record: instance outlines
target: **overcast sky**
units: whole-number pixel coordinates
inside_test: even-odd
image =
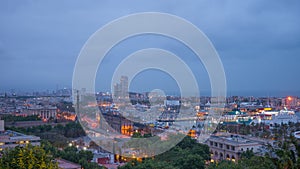
[[[163,12],[179,16],[191,22],[206,34],[215,47],[223,63],[227,80],[228,95],[238,94],[253,95],[298,95],[300,90],[299,66],[300,62],[300,1],[296,0],[277,1],[271,0],[228,0],[216,1],[206,0],[180,1],[166,0],[148,1],[138,0],[134,1],[94,0],[89,1],[61,0],[38,1],[32,0],[1,0],[0,8],[0,91],[10,90],[10,89],[35,91],[49,89],[56,89],[56,87],[71,87],[73,71],[78,54],[85,43],[92,34],[110,21],[126,15],[141,12]],[[196,75],[200,88],[204,91],[209,90],[210,86],[207,74],[200,61],[196,61],[191,51],[179,42],[170,38],[151,35],[145,35],[128,39],[118,45],[109,52],[98,70],[96,85],[98,90],[110,90],[111,77],[116,66],[128,55],[137,50],[153,47],[168,50],[183,58]],[[138,75],[132,82],[130,89],[136,91],[145,91],[157,88],[173,91],[177,88],[175,81],[163,72],[149,70]]]

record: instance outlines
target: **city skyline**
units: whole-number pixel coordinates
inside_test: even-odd
[[[283,2],[261,1],[246,1],[241,2],[231,1],[216,2],[196,1],[189,3],[178,2],[182,5],[171,1],[158,3],[133,1],[129,2],[96,2],[92,5],[75,1],[71,5],[62,2],[57,5],[58,1],[34,3],[28,0],[17,4],[7,1],[1,1],[1,11],[0,20],[2,24],[0,31],[0,67],[1,91],[7,91],[11,89],[26,91],[35,91],[55,89],[57,85],[71,87],[73,71],[77,57],[86,40],[96,31],[109,22],[122,16],[139,12],[147,12],[152,11],[169,13],[186,19],[195,25],[207,35],[215,47],[223,63],[227,80],[228,96],[233,95],[275,96],[300,95],[300,81],[297,77],[300,50],[299,45],[300,22],[298,18],[300,13],[297,7],[300,3],[296,1]],[[208,76],[204,67],[200,61],[196,59],[192,51],[179,42],[169,38],[151,35],[145,35],[128,39],[114,47],[108,54],[98,70],[96,81],[97,91],[109,91],[112,74],[117,65],[128,55],[143,48],[156,47],[170,51],[181,57],[191,68],[196,75],[202,93],[209,92],[210,85]],[[129,88],[133,91],[150,91],[157,88],[173,91],[177,91],[177,86],[173,78],[162,72],[153,70],[140,73],[133,81]]]
[[[117,168],[121,169],[152,168],[178,169],[195,168],[209,169],[240,168],[300,168],[300,80],[299,76],[300,50],[300,0],[281,1],[265,0],[224,0],[220,1],[198,0],[187,1],[107,0],[57,0],[45,1],[23,0],[16,1],[2,0],[0,6],[0,168],[37,168],[62,169],[73,168],[96,169]]]

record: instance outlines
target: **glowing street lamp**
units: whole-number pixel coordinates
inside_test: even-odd
[[[291,108],[292,104],[293,97],[289,96],[285,99],[287,99],[286,102],[287,105],[289,109]]]

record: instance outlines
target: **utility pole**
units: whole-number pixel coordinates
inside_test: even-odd
[[[78,117],[79,115],[80,117],[80,112],[79,107],[80,109],[79,103],[80,101],[79,90],[76,90],[76,107],[77,111],[76,109],[77,113],[76,111],[77,116],[77,122],[79,118]]]

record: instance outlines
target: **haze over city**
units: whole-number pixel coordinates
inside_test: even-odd
[[[173,14],[183,18],[192,23],[205,33],[215,47],[223,64],[227,80],[228,95],[243,95],[276,96],[299,95],[300,81],[298,77],[300,57],[300,40],[299,1],[293,0],[274,3],[270,0],[262,1],[255,0],[243,1],[235,1],[227,0],[219,2],[198,1],[182,2],[165,1],[160,3],[145,1],[94,1],[89,3],[81,1],[47,1],[37,2],[24,0],[17,3],[13,1],[0,1],[0,19],[1,23],[0,32],[0,77],[1,81],[0,88],[2,92],[12,89],[24,91],[53,90],[58,86],[71,88],[73,71],[77,57],[82,47],[91,35],[103,26],[113,20],[126,15],[141,12],[161,12]],[[172,52],[177,55],[188,64],[196,76],[201,92],[205,93],[211,89],[207,73],[201,62],[192,51],[181,43],[168,37],[153,35],[143,35],[127,39],[116,46],[108,53],[99,67],[96,80],[96,91],[109,91],[112,74],[119,63],[131,53],[144,48],[161,48]],[[178,87],[173,79],[165,73],[155,70],[148,70],[138,75],[131,83],[130,90],[135,91],[149,91],[159,88],[168,92],[177,91]]]
[[[300,80],[299,76],[300,50],[300,0],[277,1],[271,0],[194,0],[190,1],[102,0],[51,0],[47,1],[27,0],[0,0],[0,169],[42,168],[47,169],[187,169],[258,169],[300,169]]]

